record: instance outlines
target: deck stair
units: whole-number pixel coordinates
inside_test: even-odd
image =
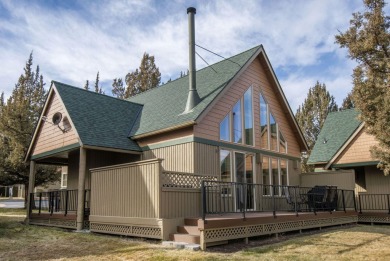
[[[186,218],[184,221],[184,226],[178,226],[177,228],[177,232],[179,233],[171,234],[170,236],[170,240],[177,242],[182,242],[190,244],[200,244],[200,232],[198,226],[198,218]]]

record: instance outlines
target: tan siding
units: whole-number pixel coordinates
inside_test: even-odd
[[[194,172],[196,173],[210,175],[219,177],[220,173],[219,156],[219,148],[216,146],[209,145],[198,143],[194,143]]]
[[[163,189],[162,196],[162,218],[168,218],[191,217],[196,217],[200,216],[201,205],[200,201],[201,197],[200,189],[196,190],[187,190]]]
[[[132,162],[139,160],[141,156],[137,155],[110,152],[91,150],[87,150],[87,170],[92,168],[96,168],[100,167]],[[68,177],[68,184],[67,189],[73,190],[78,188],[79,164],[79,151],[74,151],[69,154]],[[90,172],[87,171],[85,185],[87,190],[91,188],[90,176]]]
[[[258,59],[255,59],[252,63],[234,83],[228,91],[224,95],[204,117],[198,124],[194,126],[194,136],[212,140],[219,141],[219,124],[232,108],[237,101],[241,98],[246,90],[252,85],[254,98],[253,100],[255,136],[255,147],[261,150],[260,141],[259,100],[259,94],[261,89],[265,98],[269,104],[271,110],[279,126],[282,133],[288,144],[288,154],[293,156],[300,157],[300,152],[301,150],[296,137],[289,122],[287,117],[291,116],[284,110],[282,105],[275,92],[277,91],[275,86],[270,81],[267,73]]]
[[[74,144],[79,142],[78,135],[77,137],[76,132],[73,127],[69,132],[63,133],[58,127],[51,124],[52,116],[57,112],[61,112],[63,117],[69,117],[66,113],[65,109],[60,101],[57,94],[53,91],[53,95],[48,102],[48,108],[44,116],[46,116],[49,122],[41,121],[41,126],[37,134],[35,144],[32,155],[36,155],[45,152],[60,148],[69,145]],[[62,121],[60,125],[62,128]]]
[[[373,136],[366,133],[363,128],[345,149],[334,163],[335,164],[353,163],[373,161],[374,159],[371,157],[370,150],[371,147],[378,144],[378,143]]]
[[[93,189],[91,192],[91,215],[96,216],[136,217],[153,218],[160,218],[160,182],[161,170],[160,159],[149,161],[126,164],[115,167],[106,168],[92,170],[92,185]]]
[[[193,134],[193,127],[186,127],[188,128],[179,129],[174,131],[168,132],[162,134],[158,134],[153,136],[137,140],[138,145],[141,147],[158,144],[158,143],[170,141],[190,136],[194,135]]]
[[[366,166],[365,169],[366,190],[365,192],[369,194],[390,194],[390,176],[385,176],[383,172],[374,166]]]
[[[164,170],[171,171],[194,173],[194,143],[192,142],[176,145],[160,148],[150,150],[143,153],[143,160],[159,158],[163,159],[162,165]]]
[[[301,177],[301,187],[312,187],[316,185],[322,185],[337,186],[338,189],[355,190],[355,175],[353,170],[345,170],[343,171],[337,171],[321,172],[309,173],[301,174],[300,179]]]

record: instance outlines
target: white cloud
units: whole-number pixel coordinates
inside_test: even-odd
[[[348,27],[349,20],[358,3],[351,1],[304,1],[194,1],[190,4],[186,1],[161,2],[157,1],[113,1],[103,0],[101,1],[76,1],[77,8],[52,8],[33,1],[4,1],[0,3],[8,11],[6,16],[0,15],[0,60],[8,66],[0,71],[1,88],[9,95],[20,74],[31,50],[34,50],[34,62],[39,65],[47,82],[53,79],[80,86],[84,85],[85,80],[94,81],[98,70],[100,71],[101,82],[110,84],[113,78],[124,77],[127,72],[138,67],[143,52],[147,52],[155,56],[164,80],[177,77],[179,73],[187,68],[188,51],[187,20],[186,7],[193,5],[197,8],[196,23],[196,37],[197,43],[226,57],[240,52],[259,44],[263,44],[274,68],[288,68],[289,76],[279,78],[293,108],[302,102],[307,90],[318,80],[322,79],[329,85],[347,84],[350,74],[343,69],[348,62],[344,51],[340,51],[334,40],[337,29],[344,30]],[[338,68],[339,72],[325,76],[320,73],[308,74],[301,69],[318,63],[322,56],[333,52],[339,57],[338,64],[328,66]],[[210,63],[221,59],[211,54],[198,49],[198,52]],[[197,68],[205,67],[204,63],[198,58]],[[105,93],[110,93],[108,85]]]

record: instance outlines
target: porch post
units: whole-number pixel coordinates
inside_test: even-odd
[[[85,188],[86,164],[86,149],[80,146],[79,170],[78,190],[78,194],[77,215],[77,231],[81,231],[83,229],[84,221],[84,216],[85,192],[84,194]]]
[[[31,200],[31,196],[30,194],[34,192],[35,182],[36,166],[36,162],[34,161],[30,161],[30,165],[29,182],[27,194],[27,199],[26,214],[26,223],[29,224],[32,204]]]

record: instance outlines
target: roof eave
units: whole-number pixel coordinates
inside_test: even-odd
[[[157,130],[141,134],[132,136],[131,138],[134,140],[136,140],[152,136],[163,133],[180,129],[196,125],[197,123],[194,121],[189,121],[176,125],[162,129]]]

